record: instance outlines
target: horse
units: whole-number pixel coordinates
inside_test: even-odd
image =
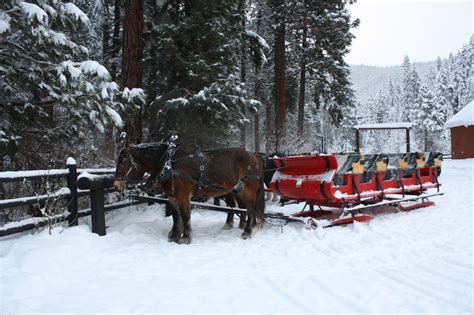
[[[192,197],[205,198],[219,197],[231,194],[240,205],[245,205],[248,217],[242,235],[243,240],[250,238],[258,219],[262,224],[264,217],[265,202],[264,198],[263,165],[261,159],[252,153],[240,148],[231,148],[194,152],[190,152],[174,145],[174,141],[169,142],[147,143],[125,146],[120,153],[117,165],[114,185],[119,189],[124,187],[123,180],[127,171],[123,161],[128,159],[139,172],[151,174],[150,178],[158,180],[167,196],[172,209],[173,225],[168,235],[168,240],[182,244],[190,244],[192,239],[190,202]]]
[[[133,165],[126,151],[122,148],[119,153],[114,184],[116,189],[121,192],[125,191],[126,187],[126,184],[131,182],[135,183],[143,179],[145,173],[137,170]],[[160,183],[156,178],[148,177],[142,189],[149,195],[163,194],[164,192]],[[219,205],[221,200],[223,200],[227,207],[233,208],[237,207],[245,210],[245,206],[236,199],[233,193],[214,198],[214,205]],[[229,230],[233,228],[234,222],[234,210],[228,210],[226,220],[222,230]],[[244,229],[246,224],[246,214],[240,214],[239,227],[240,229]],[[166,203],[166,217],[171,216],[173,211],[169,203]],[[267,175],[265,172],[264,177],[264,181],[268,188]],[[262,215],[259,216],[259,220],[262,224],[264,220]],[[194,198],[194,200],[203,201],[203,198]]]

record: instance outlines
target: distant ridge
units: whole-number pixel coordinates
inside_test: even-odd
[[[381,90],[385,90],[391,78],[395,83],[400,84],[402,79],[402,64],[398,66],[389,66],[385,67],[381,66],[359,65],[351,65],[351,72],[350,79],[353,85],[358,102],[365,103],[371,95],[375,96]],[[436,61],[432,61],[428,62],[415,62],[413,63],[421,79],[423,79],[430,69],[436,70]]]

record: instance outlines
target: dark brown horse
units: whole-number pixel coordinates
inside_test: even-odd
[[[248,217],[242,236],[245,240],[251,236],[253,227],[257,226],[257,220],[263,223],[265,205],[264,198],[263,171],[262,161],[252,153],[239,148],[232,148],[192,153],[180,148],[175,148],[173,143],[151,143],[127,146],[120,154],[116,172],[116,187],[123,188],[123,180],[128,169],[124,166],[127,159],[131,162],[138,171],[150,173],[152,179],[158,179],[169,199],[173,212],[173,226],[168,236],[169,240],[179,243],[191,243],[191,209],[190,205],[191,197],[208,198],[230,195],[234,196],[236,201],[241,205],[245,205]]]
[[[139,182],[144,178],[145,173],[138,171],[133,165],[128,155],[127,150],[123,149],[119,152],[115,178],[115,186],[117,190],[122,192],[125,191],[127,183],[134,183]],[[164,193],[163,189],[158,179],[154,178],[148,177],[142,189],[148,194],[155,195]],[[231,193],[226,195],[214,198],[214,204],[218,206],[223,199],[228,207],[234,208],[238,205],[238,208],[245,209],[245,205],[239,203],[234,194]],[[234,224],[234,211],[228,210],[227,217],[223,229],[228,230],[232,229]],[[246,214],[240,214],[239,228],[244,230],[246,223]],[[170,205],[166,203],[166,216],[172,216],[172,209]],[[268,184],[266,180],[268,174],[264,173],[264,181],[268,188]],[[259,215],[259,220],[263,223],[263,215]],[[195,198],[194,200],[201,201],[203,199]]]

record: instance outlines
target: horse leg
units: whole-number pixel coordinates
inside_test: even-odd
[[[251,237],[252,235],[252,230],[253,228],[256,224],[256,217],[257,217],[255,200],[256,198],[256,193],[248,187],[245,187],[241,194],[243,202],[246,204],[247,208],[247,219],[244,230],[241,236],[242,236],[243,239],[247,239]]]
[[[179,203],[181,214],[181,215],[183,222],[183,234],[179,241],[180,244],[190,244],[192,240],[192,235],[191,220],[190,222],[191,216],[191,205],[190,203],[191,199],[191,195],[187,196],[183,196],[183,198],[180,198]]]
[[[233,228],[234,220],[234,211],[230,210],[227,212],[227,216],[226,221],[223,227],[223,230],[229,230]],[[235,200],[234,196],[230,195],[225,195],[224,198],[225,201],[227,206],[232,208],[235,207]]]
[[[183,221],[181,216],[180,209],[178,202],[178,200],[174,197],[169,197],[169,203],[171,207],[172,210],[173,224],[172,228],[168,234],[168,240],[174,242],[178,243],[180,239],[183,232]]]
[[[246,225],[247,217],[247,215],[245,214],[241,214],[239,224],[239,229],[244,229]],[[246,207],[244,203],[240,198],[236,198],[237,200],[238,208],[241,209],[246,209]]]

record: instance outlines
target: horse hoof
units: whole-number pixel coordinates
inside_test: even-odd
[[[168,238],[168,241],[171,242],[172,242],[180,244],[180,239],[178,238]]]
[[[231,224],[225,223],[225,224],[222,229],[225,230],[231,230],[233,228],[233,224]]]
[[[246,231],[244,231],[241,236],[244,240],[252,238],[251,237],[251,233],[250,233]]]
[[[183,238],[179,239],[178,243],[181,244],[185,244],[189,245],[191,242],[191,237],[181,237]]]
[[[168,236],[168,241],[171,242],[179,243],[181,237],[179,236],[181,235],[175,235],[174,233],[170,232]]]

